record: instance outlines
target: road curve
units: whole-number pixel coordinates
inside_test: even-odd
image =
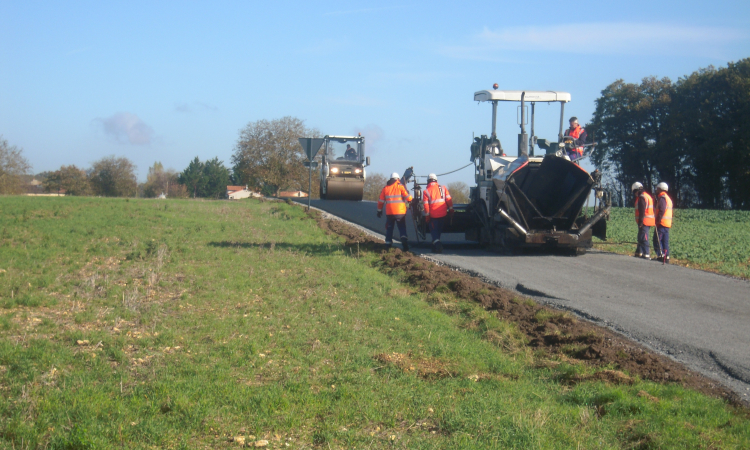
[[[503,255],[483,250],[463,240],[463,235],[447,235],[444,240],[447,244],[443,255],[429,255],[438,261],[473,273],[493,283],[529,296],[542,303],[568,310],[597,324],[609,327],[631,339],[670,357],[734,390],[745,402],[750,401],[750,282],[711,273],[604,252],[594,251],[578,257],[551,255]],[[331,201],[312,200],[312,206],[383,235],[385,219],[377,219],[375,202]],[[412,221],[407,217],[408,234],[412,245],[417,243]],[[428,245],[415,245],[412,251],[419,254],[430,253]]]

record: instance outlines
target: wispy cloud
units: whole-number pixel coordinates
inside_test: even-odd
[[[215,112],[219,110],[216,106],[202,102],[195,101],[190,103],[179,103],[175,105],[175,111],[181,113],[190,113],[198,111],[202,111]]]
[[[343,15],[364,14],[391,10],[408,8],[411,5],[397,5],[395,6],[380,7],[368,8],[364,8],[347,10],[343,10],[327,12],[322,14],[324,16],[339,16]]]
[[[373,124],[369,124],[363,127],[355,127],[353,135],[357,135],[357,133],[361,133],[361,135],[365,137],[366,147],[367,153],[371,155],[377,152],[379,146],[384,141],[385,135],[384,130],[380,126]]]
[[[134,145],[147,145],[151,144],[154,138],[154,130],[140,119],[137,115],[125,112],[119,112],[107,118],[98,118],[93,121],[100,125],[105,134],[117,142]]]
[[[547,52],[576,54],[685,55],[718,56],[729,45],[750,41],[750,32],[733,28],[698,26],[686,26],[656,23],[580,23],[540,27],[529,26],[523,27],[508,27],[494,30],[486,28],[468,39],[466,43],[443,47],[440,52],[453,57],[473,59],[493,59],[512,51],[523,52]]]

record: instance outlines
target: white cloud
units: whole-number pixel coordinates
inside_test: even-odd
[[[116,141],[122,143],[128,143],[134,145],[148,145],[154,140],[154,133],[153,129],[134,114],[124,112],[120,112],[106,118],[98,118],[94,120],[101,125],[105,134]]]
[[[698,26],[685,26],[654,23],[582,23],[548,26],[539,26],[509,27],[493,30],[486,28],[481,32],[470,38],[467,44],[442,47],[441,52],[449,56],[462,58],[495,60],[499,54],[506,54],[511,51],[524,52],[547,52],[576,54],[683,55],[716,56],[729,45],[750,41],[750,33],[733,28]]]

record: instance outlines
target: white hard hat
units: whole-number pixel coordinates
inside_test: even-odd
[[[634,182],[631,188],[631,191],[635,191],[638,190],[643,189],[643,187],[642,183],[638,182]]]
[[[664,191],[668,191],[668,187],[667,183],[663,182],[661,182],[657,184],[656,189]]]
[[[390,178],[393,179],[400,179],[400,177],[399,173],[395,172],[393,173],[392,173]]]
[[[433,173],[430,173],[427,178],[429,182],[431,180],[437,181],[437,175]]]

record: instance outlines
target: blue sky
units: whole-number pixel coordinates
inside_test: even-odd
[[[218,156],[228,167],[240,129],[252,121],[294,116],[325,134],[364,134],[373,165],[367,170],[387,174],[413,165],[418,174],[446,172],[468,163],[472,134],[490,134],[491,106],[473,102],[473,92],[499,84],[501,89],[560,90],[573,94],[565,116],[577,115],[582,123],[590,119],[599,92],[619,77],[630,83],[651,75],[676,79],[704,67],[750,57],[750,1],[634,1],[625,3],[591,2],[268,2],[12,1],[0,0],[0,135],[22,149],[37,173],[73,163],[85,168],[98,159],[112,154],[130,158],[137,166],[140,181],[155,160],[181,172],[195,155],[204,160]],[[508,104],[499,114],[499,136],[508,154],[516,154],[516,107]],[[559,109],[538,104],[537,136],[555,138]],[[440,180],[474,182],[471,168]]]

